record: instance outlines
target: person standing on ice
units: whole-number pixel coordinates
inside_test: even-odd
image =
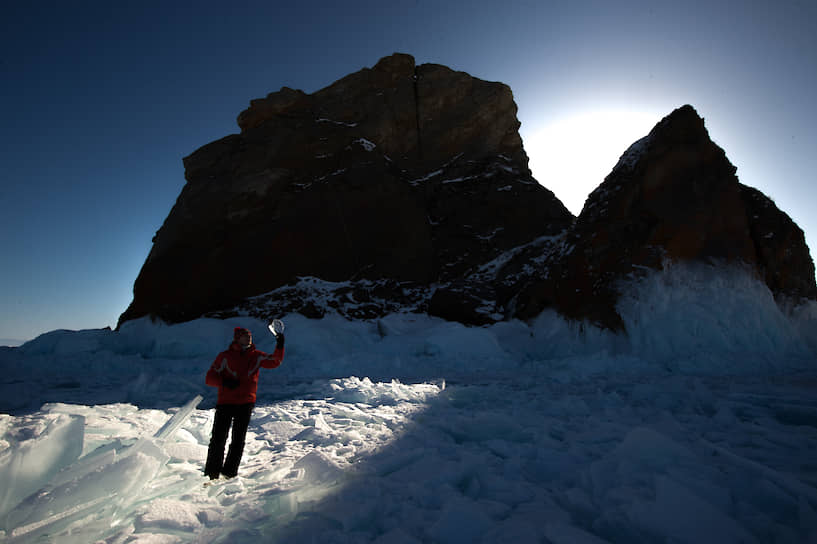
[[[284,355],[284,336],[282,332],[276,332],[277,345],[274,351],[271,355],[256,349],[252,341],[252,334],[247,328],[235,327],[233,341],[227,350],[220,353],[207,372],[205,381],[208,386],[218,387],[218,396],[214,422],[204,472],[211,480],[217,479],[221,473],[228,478],[236,477],[243,452],[246,434],[256,397],[260,368],[277,368],[282,363]],[[228,433],[232,426],[232,436],[226,460],[223,456]]]

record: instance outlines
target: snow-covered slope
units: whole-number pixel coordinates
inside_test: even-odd
[[[468,327],[417,314],[397,313],[376,321],[351,321],[331,314],[319,320],[287,315],[287,353],[280,369],[264,371],[239,478],[205,487],[202,472],[216,392],[202,384],[204,373],[237,324],[250,327],[261,350],[275,345],[263,322],[249,318],[206,319],[170,326],[144,319],[126,323],[120,331],[55,331],[15,349],[0,347],[0,525],[8,542],[441,542],[542,542],[555,543],[642,542],[804,542],[817,540],[817,482],[813,457],[817,442],[817,318],[813,303],[782,313],[766,288],[745,270],[676,265],[625,287],[619,309],[629,334],[619,336],[545,312],[531,323],[503,322],[487,327]],[[180,427],[170,435],[160,430],[174,414]]]

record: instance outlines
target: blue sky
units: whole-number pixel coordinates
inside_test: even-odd
[[[577,214],[586,195],[601,182],[625,148],[675,107],[690,102],[706,120],[710,134],[737,167],[740,180],[765,192],[804,229],[810,246],[817,242],[817,194],[811,185],[817,169],[817,127],[813,97],[817,95],[817,5],[810,1],[516,1],[431,1],[353,2],[21,2],[5,6],[0,26],[0,107],[2,111],[0,158],[0,338],[28,339],[48,330],[111,327],[130,302],[133,283],[159,229],[184,184],[182,158],[204,144],[239,130],[234,119],[252,100],[287,86],[313,92],[398,50],[415,56],[418,63],[433,62],[511,86],[519,109],[520,128],[535,176]]]

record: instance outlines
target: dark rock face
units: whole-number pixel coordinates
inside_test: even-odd
[[[663,119],[647,137],[633,144],[607,178],[588,198],[582,212],[566,238],[561,252],[549,263],[547,276],[534,281],[521,290],[517,304],[519,316],[532,317],[548,306],[571,318],[587,320],[608,328],[619,329],[623,326],[615,309],[618,282],[629,276],[637,276],[645,269],[660,269],[665,260],[690,261],[743,262],[759,271],[775,295],[815,298],[814,267],[801,230],[758,191],[741,185],[723,150],[710,140],[703,121],[691,106],[684,106]]]
[[[574,218],[556,197],[531,177],[510,88],[437,65],[416,66],[411,56],[396,54],[312,94],[286,88],[254,101],[237,119],[242,132],[206,145],[184,159],[186,184],[161,229],[134,286],[134,300],[119,322],[150,314],[172,323],[202,316],[253,315],[259,317],[297,312],[313,318],[332,311],[353,319],[372,319],[395,311],[414,311],[477,325],[510,318],[531,318],[552,307],[565,316],[615,330],[624,328],[616,307],[621,281],[663,267],[666,261],[702,261],[744,263],[754,269],[783,305],[817,297],[813,263],[801,230],[762,193],[740,184],[723,150],[710,140],[703,121],[691,106],[683,106],[658,123],[648,136],[631,145],[605,180],[588,198],[580,217]]]
[[[773,201],[754,188],[741,185],[741,191],[750,223],[750,233],[756,252],[756,268],[765,282],[781,303],[795,303],[802,299],[817,299],[817,286],[814,280],[815,271],[814,264],[805,241],[804,233],[786,214],[777,208]]]
[[[536,238],[564,230],[575,219],[554,195],[532,179],[518,132],[519,124],[510,88],[500,83],[486,82],[438,65],[415,66],[412,56],[396,54],[312,94],[286,88],[256,101],[237,118],[242,132],[208,144],[184,159],[186,184],[161,229],[134,286],[134,300],[119,322],[151,314],[173,323],[234,306],[247,297],[269,292],[307,275],[331,281],[388,279],[396,283],[426,286],[452,282],[477,265]],[[462,312],[456,303],[434,305],[439,315],[455,317]]]

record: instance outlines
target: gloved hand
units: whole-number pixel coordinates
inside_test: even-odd
[[[240,385],[240,381],[237,378],[225,377],[223,378],[222,379],[222,385],[227,388],[233,390],[231,389],[235,389]]]
[[[283,349],[284,347],[285,337],[284,339],[284,334],[279,332],[276,336],[276,349]]]

